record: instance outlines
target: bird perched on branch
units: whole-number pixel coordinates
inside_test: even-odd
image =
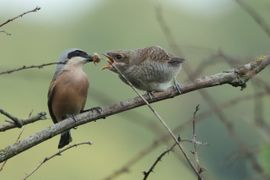
[[[156,91],[164,91],[173,86],[181,93],[181,89],[179,84],[176,80],[176,77],[180,70],[184,59],[168,54],[165,50],[158,46],[149,47],[133,50],[123,50],[111,51],[104,54],[109,60],[107,65],[102,68],[104,69],[108,69],[116,73],[118,73],[120,78],[123,82],[127,83],[126,79],[122,77],[119,73],[119,70],[132,84],[132,85],[138,89],[146,91],[151,94],[151,92]]]
[[[90,56],[85,52],[79,49],[69,49],[64,52],[60,57],[56,69],[54,76],[50,85],[48,95],[48,107],[50,115],[54,123],[56,123],[70,117],[74,118],[74,115],[79,114],[84,108],[86,102],[89,84],[87,76],[83,70],[83,65],[89,62],[99,62],[99,59],[97,55]],[[70,130],[65,131],[67,132],[62,133],[58,147],[61,148],[68,144],[72,141]]]

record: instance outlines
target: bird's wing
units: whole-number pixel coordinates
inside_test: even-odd
[[[86,84],[85,84],[87,87],[86,94],[85,98],[84,98],[82,103],[82,107],[80,111],[80,113],[84,112],[84,108],[86,103],[88,90],[89,84],[88,80],[85,81]],[[83,85],[83,82],[82,83]]]
[[[54,97],[54,95],[56,91],[56,85],[55,80],[53,80],[50,85],[50,87],[48,93],[48,101],[47,103],[50,115],[54,123],[57,123],[58,122],[54,114],[52,109],[52,105]]]
[[[84,109],[86,102],[86,98],[85,98],[81,109],[80,112],[81,113],[85,112],[84,111]]]
[[[144,61],[149,59],[156,62],[164,62],[164,63],[169,61],[172,57],[172,56],[167,53],[164,49],[158,46],[151,46],[151,47],[140,49],[137,50],[140,55],[140,58],[139,63],[143,62]]]
[[[48,93],[48,101],[47,103],[50,115],[54,123],[57,123],[58,122],[55,115],[54,114],[52,109],[52,105],[54,98],[55,93],[57,90],[57,85],[56,87],[57,81],[57,76],[58,78],[65,72],[64,70],[60,72],[61,73],[57,72],[55,73],[51,82],[50,87]]]

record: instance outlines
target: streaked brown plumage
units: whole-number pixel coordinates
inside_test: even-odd
[[[133,50],[126,50],[110,51],[105,54],[110,60],[108,65],[103,67],[112,71],[118,73],[112,66],[112,64],[117,67],[136,88],[150,92],[153,91],[163,91],[175,85],[176,85],[180,92],[179,86],[176,82],[176,77],[180,70],[182,64],[184,60],[183,58],[179,58],[166,52],[165,50],[158,46],[154,46],[150,47]],[[126,83],[125,79],[124,79],[119,75],[120,79]]]
[[[72,117],[75,115],[80,113],[84,108],[86,102],[89,83],[88,82],[88,78],[82,68],[85,63],[93,61],[93,58],[86,53],[78,49],[73,49],[65,52],[60,58],[59,62],[66,62],[66,64],[58,64],[56,71],[49,88],[48,97],[48,108],[52,119],[54,123],[56,123],[65,119],[68,117]],[[60,142],[59,143],[58,148],[61,148],[70,143],[72,140],[69,130],[61,134]]]

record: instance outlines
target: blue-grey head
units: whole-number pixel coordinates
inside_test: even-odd
[[[92,56],[87,53],[84,51],[80,49],[76,48],[66,49],[60,56],[58,62],[60,63],[56,65],[56,75],[64,69],[64,67],[72,65],[73,66],[81,66],[84,64],[89,63],[87,62],[92,62],[93,60]]]

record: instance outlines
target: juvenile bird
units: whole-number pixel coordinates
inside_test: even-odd
[[[61,121],[69,117],[74,117],[74,115],[79,114],[83,109],[85,105],[87,97],[88,88],[89,84],[87,76],[82,68],[84,64],[94,61],[94,62],[98,62],[98,58],[89,55],[85,52],[79,49],[69,49],[64,52],[60,57],[58,62],[62,64],[57,64],[56,71],[50,85],[48,95],[48,107],[50,115],[54,123]],[[72,141],[70,130],[65,131],[67,132],[62,133],[58,147],[61,148],[68,144]]]
[[[164,91],[173,86],[181,93],[180,85],[176,82],[176,77],[180,70],[184,59],[168,54],[165,50],[158,46],[149,47],[133,50],[123,50],[111,51],[104,54],[109,60],[107,65],[102,68],[104,69],[108,69],[116,73],[119,73],[113,66],[120,70],[123,75],[138,89],[146,91],[151,94],[151,92],[156,91]],[[124,82],[127,83],[125,79],[119,74],[120,79]]]

